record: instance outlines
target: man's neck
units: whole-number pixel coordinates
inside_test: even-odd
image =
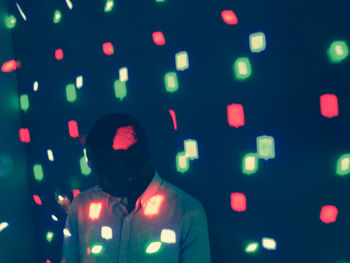
[[[128,201],[127,207],[129,212],[131,212],[135,207],[136,201],[147,188],[152,180],[153,179],[155,170],[154,169],[151,165],[148,165],[144,171],[145,174],[140,176],[138,181],[136,182],[135,183],[134,187],[130,192],[126,194]]]

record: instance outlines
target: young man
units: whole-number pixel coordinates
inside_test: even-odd
[[[156,263],[160,262],[169,263],[210,263],[210,253],[206,214],[204,208],[198,200],[160,177],[156,169],[151,165],[149,156],[147,136],[143,127],[135,118],[124,114],[108,114],[95,123],[88,134],[86,142],[88,163],[91,168],[99,176],[99,185],[88,189],[80,193],[73,201],[69,208],[64,233],[64,237],[62,263],[95,262],[112,263]]]

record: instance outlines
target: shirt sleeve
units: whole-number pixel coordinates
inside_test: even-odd
[[[72,202],[68,211],[64,229],[63,250],[62,256],[61,263],[80,263],[80,247],[79,242],[78,221],[78,217],[77,200],[73,198],[73,202]]]
[[[182,231],[180,247],[180,263],[210,263],[210,250],[208,230],[206,213],[202,205],[199,203],[196,209],[190,211],[186,213],[183,219]]]

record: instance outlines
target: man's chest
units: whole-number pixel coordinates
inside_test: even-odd
[[[84,262],[108,262],[123,263],[172,262],[178,262],[180,233],[181,227],[179,218],[170,213],[166,214],[158,214],[157,216],[147,217],[140,211],[132,213],[128,213],[126,209],[117,208],[118,210],[105,211],[97,220],[85,220],[83,224],[79,226],[79,232],[81,251],[83,254]]]

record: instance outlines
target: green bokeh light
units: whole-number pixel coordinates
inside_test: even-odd
[[[126,83],[122,81],[118,80],[117,79],[114,83],[114,87],[115,95],[116,98],[120,99],[121,102],[124,98],[125,98],[127,94]]]
[[[234,75],[237,81],[238,80],[244,80],[250,77],[252,72],[249,58],[245,57],[241,57],[236,60],[233,67],[234,71]]]
[[[16,17],[12,15],[8,15],[10,16],[5,16],[5,24],[7,28],[11,29],[15,27],[17,22]]]
[[[89,167],[87,162],[84,156],[80,158],[80,169],[82,174],[86,176],[90,175],[91,171],[90,167]]]
[[[58,10],[57,10],[54,12],[53,21],[55,24],[60,22],[62,18],[62,15],[60,11]]]
[[[40,183],[43,180],[44,176],[43,169],[41,164],[35,164],[33,167],[33,171],[35,180],[39,181]]]
[[[347,44],[345,41],[334,41],[330,46],[327,51],[329,58],[329,60],[333,63],[339,63],[348,57],[349,51]]]
[[[104,12],[111,12],[113,10],[114,4],[114,0],[106,0],[105,6],[104,8]]]
[[[169,72],[165,74],[164,81],[166,89],[166,91],[171,93],[177,91],[178,89],[178,81],[176,72]]]
[[[29,108],[29,99],[27,94],[24,94],[20,96],[20,106],[22,110],[26,112]]]
[[[337,164],[336,170],[336,174],[341,176],[348,175],[350,172],[350,154],[344,154],[338,159]]]
[[[259,248],[259,243],[257,242],[251,242],[247,243],[247,244],[245,248],[245,252],[249,254],[254,254],[258,252]]]
[[[266,160],[275,158],[275,147],[274,138],[271,136],[258,136],[256,140],[257,142],[257,152],[258,158],[264,159]]]
[[[76,100],[76,92],[75,85],[73,84],[68,84],[66,87],[66,97],[68,102],[75,102]]]
[[[243,173],[248,175],[252,174],[256,172],[258,168],[258,158],[256,153],[247,153],[243,158],[242,167],[242,171]]]
[[[258,32],[249,35],[249,39],[250,49],[252,53],[259,53],[265,50],[266,48],[266,41],[265,34],[262,32]]]
[[[189,161],[187,157],[185,152],[179,152],[176,156],[176,168],[178,172],[183,173],[187,172],[189,168]]]

